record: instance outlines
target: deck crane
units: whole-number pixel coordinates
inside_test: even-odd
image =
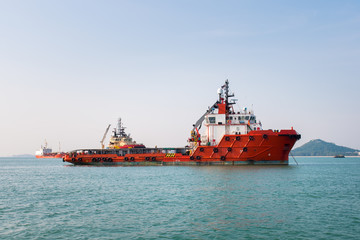
[[[220,88],[219,88],[217,92],[219,96],[219,100],[214,103],[212,107],[209,107],[209,108],[201,117],[194,125],[193,123],[193,128],[192,132],[193,132],[197,129],[200,129],[201,125],[205,118],[207,114],[208,114],[214,111],[214,109],[218,108],[218,104],[222,102],[223,101],[225,101],[226,107],[226,108],[225,112],[228,113],[231,105],[235,104],[236,100],[237,99],[233,99],[233,101],[229,102],[229,98],[232,97],[234,97],[234,94],[230,94],[229,91],[229,84],[228,80],[226,80],[224,85]]]
[[[103,143],[105,139],[111,125],[110,123],[107,128],[101,141],[100,141],[102,149],[104,149],[104,144]]]
[[[219,88],[217,92],[219,96],[219,99],[210,107],[208,109],[199,119],[194,125],[193,123],[193,128],[191,132],[191,136],[194,137],[198,135],[198,129],[199,131],[205,118],[208,114],[213,112],[217,107],[218,109],[218,104],[225,102],[225,114],[228,114],[230,110],[230,106],[236,103],[237,99],[232,99],[229,103],[229,98],[234,97],[234,94],[230,94],[229,91],[229,84],[228,80],[226,80],[224,85],[220,88]]]

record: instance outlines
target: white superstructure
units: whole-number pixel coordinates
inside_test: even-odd
[[[218,144],[221,139],[224,135],[231,135],[246,134],[250,131],[257,130],[262,130],[262,126],[260,122],[258,122],[255,116],[252,111],[248,111],[246,110],[239,112],[231,112],[227,114],[209,113],[205,118],[205,124],[206,130],[201,139],[201,143],[207,145],[214,145]]]
[[[260,121],[258,121],[253,111],[249,111],[246,107],[239,111],[235,111],[232,105],[236,104],[237,99],[231,99],[229,103],[229,98],[234,96],[234,94],[229,94],[228,80],[225,83],[217,92],[219,96],[219,100],[197,121],[191,133],[191,137],[190,142],[197,144],[212,146],[217,145],[224,135],[235,135],[246,134],[251,131],[258,130],[262,130],[262,125]],[[201,135],[199,131],[203,123],[206,129],[201,131]]]
[[[43,155],[52,153],[52,149],[51,148],[47,148],[47,142],[45,139],[45,146],[42,146],[41,144],[41,148],[38,152],[37,150],[35,154],[37,156],[43,156]]]

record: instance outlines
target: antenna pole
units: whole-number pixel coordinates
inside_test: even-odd
[[[228,102],[229,92],[229,83],[228,79],[226,79],[225,84],[225,100],[226,106],[228,106]]]

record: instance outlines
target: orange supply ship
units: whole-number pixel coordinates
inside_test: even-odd
[[[188,139],[189,145],[183,148],[147,148],[142,145],[123,144],[122,148],[118,147],[111,147],[107,149],[82,149],[71,151],[64,156],[63,161],[78,165],[177,165],[229,165],[252,164],[273,164],[288,165],[288,157],[289,153],[296,141],[302,137],[294,129],[279,130],[263,130],[261,122],[257,120],[252,110],[248,111],[246,107],[241,111],[235,112],[233,105],[236,104],[236,99],[229,99],[235,96],[229,93],[229,84],[227,80],[224,85],[218,90],[218,99],[193,126],[191,133],[191,137]],[[203,123],[206,128],[201,134],[200,130]]]
[[[41,146],[41,147],[39,151],[36,151],[35,156],[37,158],[62,158],[66,155],[65,154],[64,152],[52,152],[52,149],[47,147],[47,143],[45,139],[45,146]]]

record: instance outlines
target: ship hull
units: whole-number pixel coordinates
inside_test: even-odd
[[[65,156],[63,161],[77,165],[114,166],[154,166],[177,165],[192,165],[196,166],[211,165],[288,165],[288,156],[294,144],[301,136],[294,130],[283,130],[279,131],[265,130],[252,131],[247,134],[239,135],[224,135],[220,142],[214,146],[198,146],[192,151],[179,151],[171,152],[171,148],[157,149],[146,148],[135,150],[130,150],[124,154],[124,152],[115,152],[100,150],[96,150],[89,154],[85,151],[74,152]]]
[[[67,154],[63,153],[50,153],[52,154],[40,155],[35,155],[36,158],[62,158]]]
[[[279,161],[218,161],[196,162],[185,161],[159,162],[161,161],[153,162],[121,162],[103,163],[105,162],[97,163],[88,163],[80,162],[82,163],[76,162],[70,162],[76,165],[80,165],[103,166],[226,166],[249,165],[288,165],[288,160],[281,160]]]

